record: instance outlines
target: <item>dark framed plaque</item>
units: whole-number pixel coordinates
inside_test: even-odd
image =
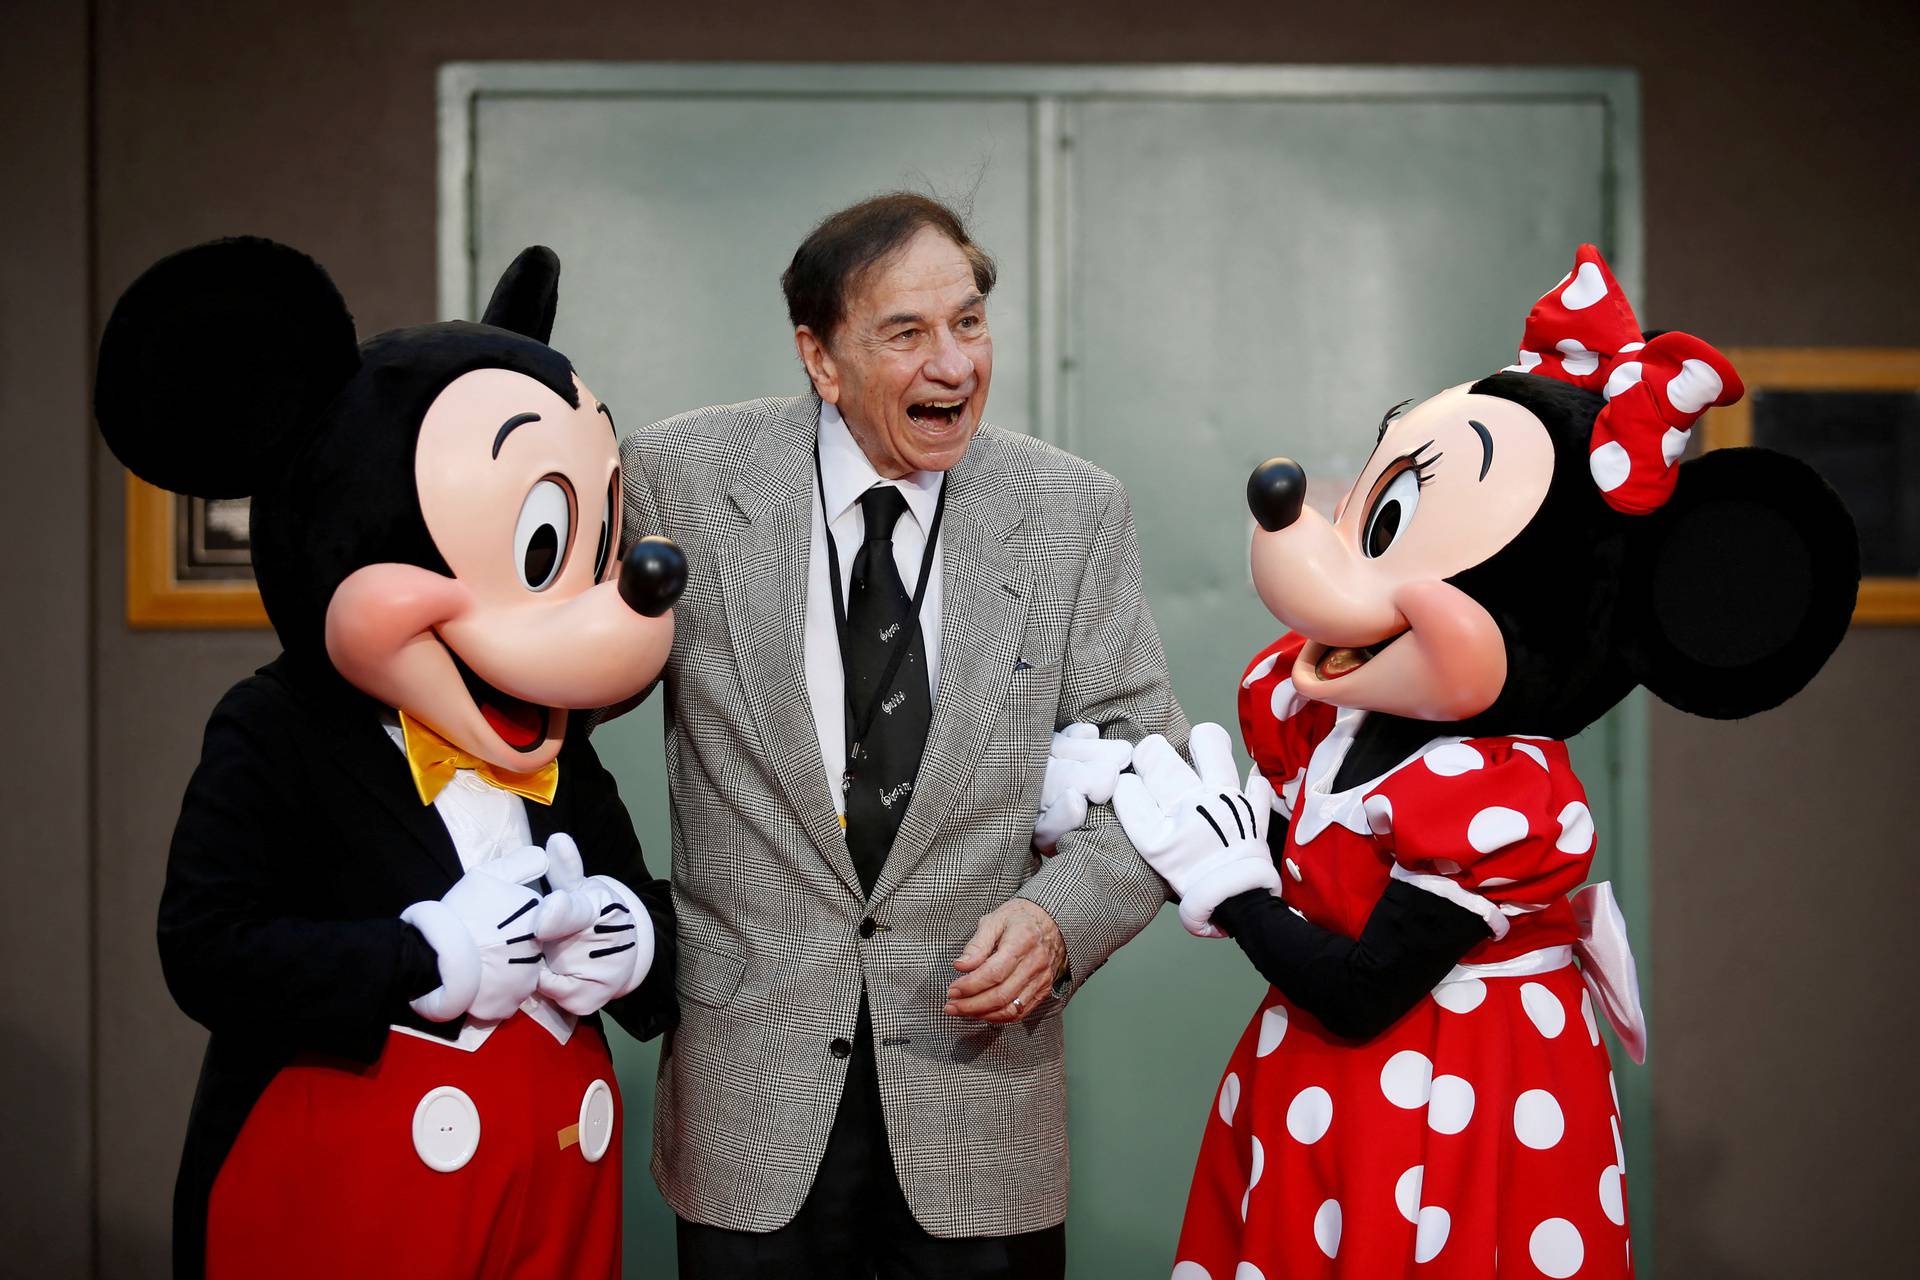
[[[1729,350],[1727,354],[1747,385],[1747,395],[1739,404],[1711,411],[1704,421],[1704,448],[1756,445],[1797,456],[1818,469],[1844,500],[1859,529],[1863,580],[1853,620],[1860,623],[1920,624],[1920,349],[1789,348]]]
[[[129,475],[126,488],[126,616],[130,626],[145,628],[266,628],[269,624],[251,572],[247,500],[208,500],[165,493]]]

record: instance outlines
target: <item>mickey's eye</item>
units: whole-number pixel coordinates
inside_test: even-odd
[[[594,568],[594,581],[598,583],[603,580],[613,542],[614,522],[620,497],[617,472],[610,485],[601,522]]]
[[[565,562],[573,525],[572,498],[567,488],[553,478],[538,481],[524,501],[517,522],[514,545],[515,562],[524,585],[531,591],[542,591],[553,583]]]
[[[1378,558],[1393,546],[1409,524],[1418,505],[1421,482],[1420,472],[1416,466],[1402,463],[1378,494],[1368,512],[1361,541],[1363,551],[1369,558]]]

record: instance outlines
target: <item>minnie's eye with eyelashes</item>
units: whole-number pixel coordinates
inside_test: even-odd
[[[1431,446],[1430,442],[1412,453],[1396,460],[1390,467],[1367,513],[1361,536],[1361,549],[1370,558],[1376,558],[1386,553],[1406,531],[1419,504],[1420,491],[1428,482],[1429,473],[1442,455],[1422,461],[1421,456]]]

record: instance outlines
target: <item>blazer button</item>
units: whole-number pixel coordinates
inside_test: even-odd
[[[867,917],[861,922],[858,932],[863,939],[871,938],[877,930],[877,925],[872,917]]]
[[[852,1046],[849,1040],[843,1037],[837,1037],[830,1041],[828,1048],[832,1056],[838,1059],[846,1059],[851,1055]]]

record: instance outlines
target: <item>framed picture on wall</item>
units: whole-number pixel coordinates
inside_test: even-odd
[[[1814,466],[1835,488],[1853,516],[1860,534],[1862,581],[1854,618],[1857,623],[1920,624],[1920,349],[1794,348],[1728,349],[1727,354],[1747,386],[1746,398],[1732,406],[1713,410],[1705,417],[1703,448],[1755,445],[1794,455]]]
[[[126,614],[130,626],[145,628],[266,628],[269,624],[252,575],[248,523],[249,499],[200,499],[167,493],[128,475],[126,491]]]

